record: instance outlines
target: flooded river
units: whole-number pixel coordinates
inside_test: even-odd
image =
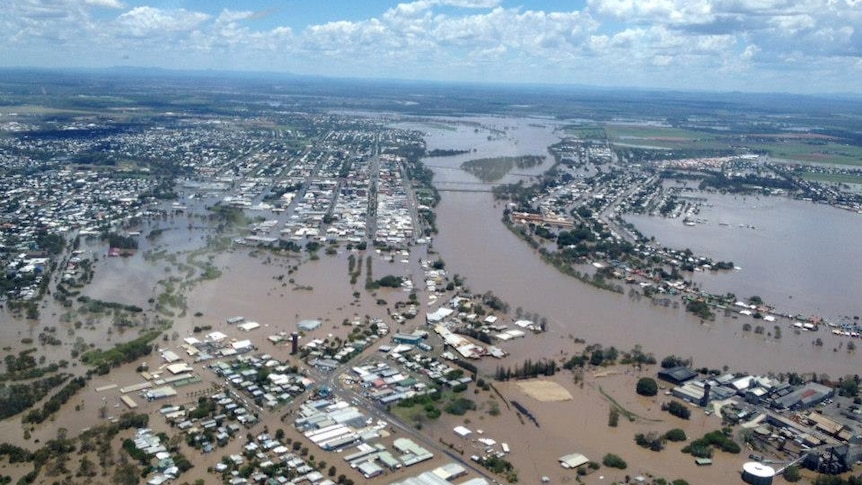
[[[469,155],[426,159],[440,177],[434,180],[443,191],[437,214],[438,234],[433,243],[453,271],[462,274],[473,291],[492,291],[512,306],[544,315],[549,321],[549,335],[517,344],[525,356],[550,355],[571,349],[569,335],[627,350],[638,343],[661,358],[669,353],[694,358],[697,366],[720,367],[727,364],[736,371],[819,371],[838,377],[857,371],[860,356],[839,348],[845,341],[827,331],[794,333],[785,322],[780,340],[741,331],[746,320],[719,316],[714,322],[703,322],[683,310],[663,307],[593,288],[559,273],[555,268],[542,263],[538,255],[500,224],[503,208],[486,192],[447,191],[460,182],[476,187],[476,179],[457,168],[466,159],[501,155],[544,154],[544,147],[557,139],[548,125],[539,144],[518,137],[535,135],[531,130],[507,130],[507,138],[491,142],[481,130],[458,128],[456,132],[426,129],[429,149],[469,147],[472,136],[476,150]],[[853,241],[858,240],[862,226],[849,220],[858,216],[823,206],[777,198],[734,201],[732,197],[715,201],[707,226],[687,227],[676,221],[639,217],[631,220],[645,233],[672,247],[687,248],[718,259],[731,260],[744,267],[740,272],[695,275],[695,280],[705,288],[723,292],[731,291],[743,297],[758,295],[788,311],[840,315],[858,315],[857,293],[862,287]],[[740,223],[754,225],[756,229],[738,229]],[[812,344],[817,337],[824,341],[822,348]]]

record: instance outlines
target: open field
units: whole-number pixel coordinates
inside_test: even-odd
[[[710,134],[689,130],[669,127],[638,125],[628,125],[610,124],[603,127],[611,141],[639,140],[662,141],[678,143],[713,140],[715,136]]]
[[[751,149],[768,151],[773,157],[784,158],[806,162],[810,162],[862,166],[862,147],[848,145],[829,142],[813,144],[802,140],[782,140],[772,143],[743,143]]]

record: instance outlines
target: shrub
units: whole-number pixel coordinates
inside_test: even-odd
[[[672,401],[662,405],[662,409],[668,412],[673,415],[678,417],[682,419],[689,419],[691,412],[685,405],[680,403],[676,401]]]
[[[622,470],[627,468],[627,463],[620,457],[614,454],[608,453],[603,457],[602,464],[608,467],[613,468],[617,468]]]
[[[446,405],[444,409],[447,413],[460,416],[465,414],[469,410],[476,410],[476,404],[472,400],[464,398],[459,398],[452,401]]]
[[[664,436],[666,440],[673,442],[677,442],[686,441],[687,437],[685,433],[682,429],[676,428],[668,431]]]

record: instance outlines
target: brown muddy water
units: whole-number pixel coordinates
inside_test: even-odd
[[[512,452],[507,458],[516,466],[521,483],[539,483],[542,476],[549,477],[551,483],[575,482],[576,472],[560,468],[558,457],[572,453],[580,453],[599,464],[606,453],[614,453],[629,463],[625,470],[603,467],[583,479],[586,484],[623,483],[625,477],[648,476],[665,478],[669,481],[682,478],[691,483],[708,484],[737,483],[745,454],[733,455],[715,452],[713,467],[698,467],[691,456],[680,452],[685,443],[668,443],[663,451],[655,452],[638,447],[633,440],[636,433],[664,433],[673,428],[683,428],[690,441],[721,427],[721,420],[694,408],[690,421],[685,421],[671,416],[660,410],[661,403],[668,398],[662,395],[650,399],[636,395],[633,390],[639,374],[622,370],[618,373],[586,374],[582,385],[573,383],[568,373],[560,373],[550,379],[566,388],[571,394],[571,400],[552,402],[541,402],[523,393],[515,381],[494,384],[508,400],[516,400],[536,417],[538,427],[527,419],[519,419],[513,406],[508,408],[491,392],[464,395],[476,402],[481,409],[462,418],[445,415],[438,421],[424,423],[423,432],[463,449],[465,458],[473,454],[482,455],[484,446],[474,440],[481,437],[508,444]],[[621,416],[617,427],[608,427],[608,418],[611,405],[602,392],[612,397],[626,410],[638,416],[633,422]],[[465,440],[454,434],[453,426],[462,425],[474,432]],[[499,403],[501,414],[495,417],[487,414],[489,400]]]
[[[503,363],[517,365],[525,358],[562,358],[583,347],[574,345],[573,336],[626,351],[638,344],[659,358],[671,354],[694,358],[695,365],[749,372],[814,371],[836,377],[857,372],[861,356],[837,349],[844,340],[824,332],[795,334],[785,323],[781,340],[742,331],[744,320],[719,317],[713,322],[701,322],[681,309],[667,308],[587,286],[542,263],[537,254],[501,225],[502,206],[495,204],[488,192],[445,192],[436,213],[439,232],[431,245],[445,261],[447,270],[465,277],[467,286],[475,292],[492,291],[511,305],[547,317],[548,332],[503,344],[512,355]],[[585,483],[607,483],[643,473],[672,479],[684,478],[693,483],[735,483],[743,457],[717,454],[714,467],[698,468],[672,444],[660,454],[634,446],[633,433],[684,427],[692,438],[719,427],[718,419],[697,414],[690,423],[677,423],[657,411],[658,401],[642,399],[634,394],[634,374],[603,379],[587,376],[584,389],[576,388],[567,372],[554,378],[573,393],[573,401],[543,404],[522,394],[513,384],[500,387],[506,397],[517,399],[537,415],[542,428],[521,425],[512,411],[495,418],[472,415],[470,424],[448,417],[425,428],[429,434],[452,441],[451,425],[466,424],[472,429],[485,428],[496,440],[508,442],[514,451],[511,457],[526,484],[546,474],[554,483],[574,480],[574,474],[561,470],[555,459],[566,453],[581,452],[597,462],[607,452],[619,453],[632,467],[623,473],[604,468],[586,478]],[[264,326],[248,335],[263,348],[266,335],[293,331],[298,320],[317,317],[325,322],[314,337],[346,332],[341,321],[372,317],[386,318],[386,308],[408,296],[402,290],[382,290],[373,295],[364,290],[365,268],[356,286],[349,283],[347,251],[296,266],[296,260],[238,248],[216,255],[214,263],[223,273],[219,279],[199,283],[187,294],[188,315],[173,319],[178,338],[191,335],[194,325],[209,325],[236,338],[246,338],[225,324],[225,318],[240,314]],[[139,254],[130,258],[102,258],[87,294],[96,298],[145,306],[157,282],[171,274],[165,261],[148,262]],[[478,151],[473,156],[535,154],[547,140],[532,145],[517,138],[526,128],[504,130],[508,136],[488,141],[486,131],[458,127],[459,144],[448,145],[444,129],[434,143],[440,148],[458,148],[480,140],[487,150]],[[102,397],[90,388],[81,397],[85,409],[60,413],[55,424],[41,427],[37,434],[43,440],[52,436],[57,425],[74,430],[100,422],[96,412]],[[418,288],[422,286],[418,258],[429,259],[424,247],[415,247],[409,263],[391,262],[372,252],[374,278],[389,274],[411,277]],[[599,385],[632,411],[658,421],[621,422],[620,428],[607,428],[608,403],[597,390]],[[167,247],[186,250],[202,246],[208,232],[179,224],[165,235]],[[56,323],[56,312],[47,311],[41,323],[4,325],[2,339],[16,343],[32,328]],[[434,159],[448,182],[473,187],[476,180],[458,170],[456,160]],[[124,385],[140,381],[129,365],[110,374],[111,382]],[[20,437],[20,420],[14,418],[0,424],[0,432]],[[482,373],[491,374],[499,360],[481,362]],[[89,331],[97,345],[110,345],[108,341]],[[111,412],[120,412],[115,397],[109,405]],[[825,342],[821,348],[811,344],[819,336]],[[411,328],[422,322],[419,317],[404,327]],[[154,354],[151,365],[158,366],[159,358]],[[842,297],[852,301],[854,293]],[[427,295],[420,294],[424,305]]]
[[[855,373],[861,360],[859,354],[832,350],[844,341],[825,330],[795,334],[785,323],[780,340],[741,331],[744,320],[718,317],[712,322],[703,322],[683,310],[656,306],[643,299],[638,301],[625,296],[597,289],[562,274],[551,266],[542,263],[538,254],[505,228],[500,222],[502,208],[493,204],[489,193],[447,193],[437,209],[440,232],[433,244],[454,270],[466,278],[466,284],[475,291],[491,290],[514,308],[519,306],[528,311],[541,314],[548,319],[549,331],[544,335],[518,343],[518,353],[527,356],[552,355],[572,349],[570,336],[627,350],[638,344],[658,357],[673,354],[694,358],[695,365],[716,368],[729,365],[732,370],[753,372],[814,371],[835,377]],[[811,344],[818,336],[825,343],[821,348]]]

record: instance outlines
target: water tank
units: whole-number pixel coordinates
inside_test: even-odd
[[[747,483],[754,485],[771,485],[776,472],[772,467],[756,462],[748,462],[743,465],[742,479]]]

